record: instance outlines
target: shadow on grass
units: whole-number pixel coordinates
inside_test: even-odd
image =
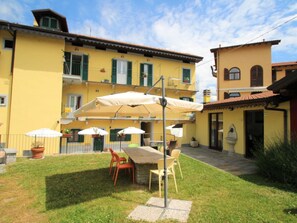
[[[248,175],[243,175],[237,176],[240,178],[246,181],[262,186],[273,187],[283,191],[297,193],[297,188],[292,185],[287,184],[283,183],[276,182],[264,177],[259,174],[246,174]]]
[[[95,199],[102,197],[111,196],[114,191],[115,193],[134,190],[139,190],[140,186],[133,184],[131,178],[130,174],[123,171],[119,173],[118,181],[116,187],[113,186],[112,178],[109,174],[109,168],[103,168],[101,169],[97,169],[63,174],[59,174],[46,177],[46,209],[49,210],[61,208],[68,206],[77,204]]]
[[[295,216],[296,218],[297,216],[297,208],[291,208],[289,209],[284,209],[284,213]]]

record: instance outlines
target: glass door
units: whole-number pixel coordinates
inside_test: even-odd
[[[212,150],[213,149],[221,151],[223,150],[223,113],[213,113],[209,114],[209,125],[210,127],[209,138],[210,139],[209,146]]]

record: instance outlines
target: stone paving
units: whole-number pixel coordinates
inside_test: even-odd
[[[205,148],[199,148],[201,147],[196,148],[188,147],[182,147],[181,149],[183,154],[198,160],[232,174],[237,176],[249,174],[253,174],[257,172],[257,168],[254,160],[247,159],[239,155],[235,154],[231,155],[225,152],[222,152]]]

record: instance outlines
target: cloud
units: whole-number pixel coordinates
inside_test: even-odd
[[[5,1],[5,3],[2,2],[1,4],[0,11],[0,18],[2,18],[9,21],[10,22],[16,22],[23,23],[25,19],[25,14],[27,13],[28,9],[26,5],[22,4],[15,0],[8,0],[10,1]]]

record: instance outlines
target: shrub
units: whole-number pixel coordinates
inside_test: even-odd
[[[297,140],[293,140],[289,142],[285,142],[280,139],[276,139],[275,141],[271,142],[264,148],[258,148],[254,154],[256,158],[256,163],[259,169],[259,173],[271,179],[281,182],[285,183],[292,184],[297,187]]]

